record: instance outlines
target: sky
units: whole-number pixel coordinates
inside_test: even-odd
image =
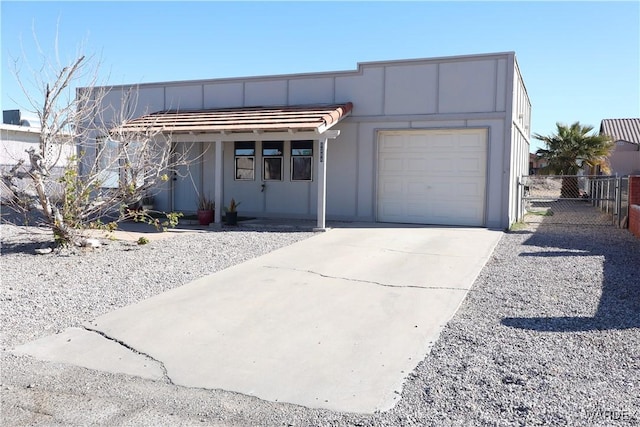
[[[570,124],[576,121],[598,129],[602,119],[640,117],[640,1],[598,2],[445,1],[344,2],[340,1],[228,2],[213,1],[179,2],[162,1],[62,2],[0,1],[1,28],[1,109],[30,109],[15,76],[15,64],[27,83],[29,66],[39,73],[43,57],[66,64],[83,52],[97,65],[101,84],[120,84],[354,70],[359,62],[436,57],[514,51],[532,104],[532,133],[548,135],[555,131],[557,122]],[[532,138],[531,152],[541,146]]]

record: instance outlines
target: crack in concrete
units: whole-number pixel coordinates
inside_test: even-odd
[[[93,329],[88,327],[82,324],[81,327],[90,332],[95,333],[101,336],[106,339],[114,342],[135,353],[145,357],[159,365],[162,372],[164,378],[167,383],[171,385],[175,385],[174,383],[168,374],[168,372],[163,362],[157,359],[146,353],[140,351],[129,345],[123,341],[114,338],[99,330]]]
[[[321,273],[310,270],[304,270],[292,268],[279,267],[273,266],[263,266],[266,268],[279,269],[283,269],[313,274],[325,278],[335,279],[355,282],[368,284],[372,284],[377,286],[393,288],[409,288],[425,290],[443,290],[464,291],[468,291],[471,289],[461,288],[445,287],[429,286],[407,285],[397,285],[389,284],[373,281],[326,275]]]

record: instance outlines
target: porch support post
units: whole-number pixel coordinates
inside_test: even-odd
[[[317,168],[318,172],[317,185],[318,200],[317,205],[317,226],[313,231],[326,231],[326,179],[327,167],[326,169],[327,160],[328,140],[337,138],[340,134],[340,130],[328,130],[320,134],[319,133],[318,146],[318,157]]]
[[[317,209],[317,226],[314,231],[326,231],[326,169],[327,151],[328,139],[326,136],[322,135],[318,142],[318,165],[317,167],[318,173],[317,196],[318,194]]]
[[[215,205],[214,212],[214,224],[219,225],[221,224],[221,214],[223,203],[223,154],[223,143],[222,139],[215,139],[215,177],[214,200]]]

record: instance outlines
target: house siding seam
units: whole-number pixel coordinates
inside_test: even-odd
[[[640,176],[630,176],[629,181],[629,229],[631,233],[640,239]]]

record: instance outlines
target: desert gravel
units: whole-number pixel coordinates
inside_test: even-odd
[[[0,313],[2,338],[0,392],[2,425],[209,426],[511,426],[526,425],[619,426],[640,425],[640,241],[627,231],[610,227],[542,226],[505,233],[457,314],[443,331],[431,351],[407,379],[399,403],[389,411],[370,415],[341,413],[267,401],[222,390],[190,389],[169,384],[37,360],[8,353],[13,347],[62,330],[247,259],[312,236],[313,232],[243,229],[182,235],[144,245],[110,240],[100,249],[44,255],[33,255],[47,235],[4,224],[0,226],[2,237]]]

